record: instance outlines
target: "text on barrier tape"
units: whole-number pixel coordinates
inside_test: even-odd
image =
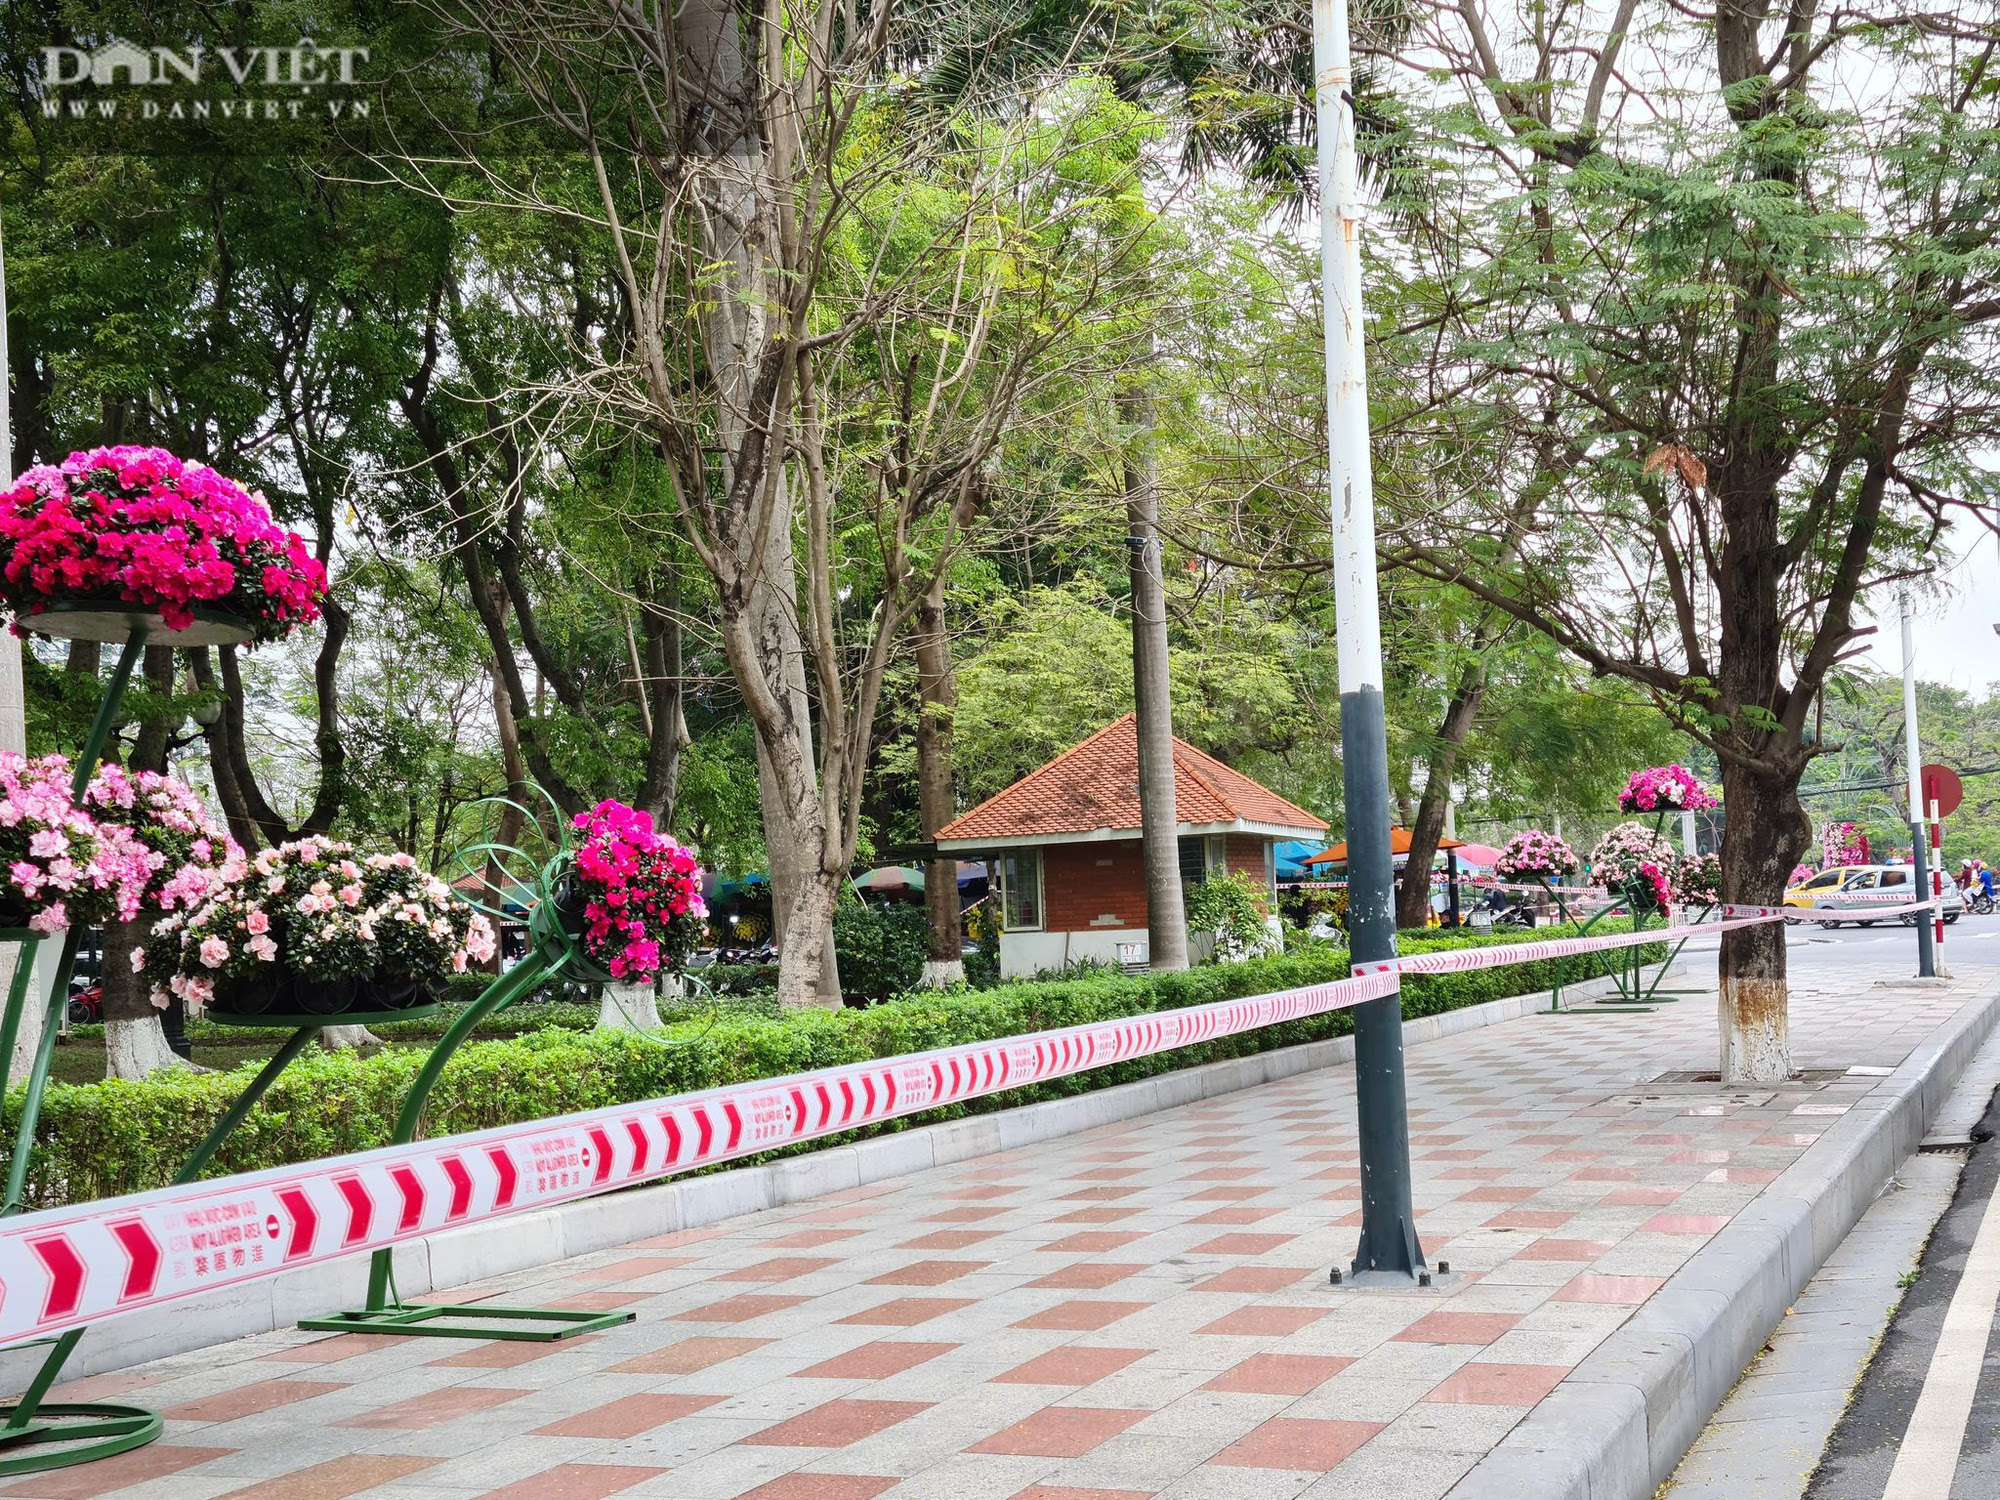
[[[58,1332],[108,1316],[391,1245],[439,1230],[528,1211],[992,1093],[1347,1007],[1397,992],[1396,975],[1377,975],[918,1053],[508,1126],[23,1215],[0,1224],[0,1346]]]

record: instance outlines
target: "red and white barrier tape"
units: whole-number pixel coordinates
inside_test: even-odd
[[[1454,949],[1408,955],[1353,965],[1355,975],[1397,973],[1440,974],[1554,959],[1584,953],[1615,950],[1767,923],[1779,919],[1770,914],[1602,935],[1513,942],[1487,947]]]
[[[1861,895],[1837,904],[1830,900],[1811,908],[1726,905],[1716,907],[1717,913],[1726,917],[1745,917],[1782,918],[1789,922],[1837,922],[1857,919],[1876,920],[1942,909],[1942,901],[1927,899],[1891,905],[1898,897]]]
[[[443,1229],[528,1211],[992,1093],[1347,1007],[1397,992],[1397,978],[1391,973],[959,1046],[493,1129],[23,1215],[0,1224],[0,1346],[58,1332],[116,1314],[391,1245]]]
[[[1574,897],[1586,897],[1606,900],[1611,894],[1605,889],[1600,887],[1582,887],[1558,885],[1545,886],[1533,883],[1506,882],[1495,878],[1476,877],[1466,879],[1461,882],[1480,889],[1494,889],[1532,893],[1544,893]]]

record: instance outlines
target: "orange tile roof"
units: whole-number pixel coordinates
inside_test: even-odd
[[[1140,830],[1136,718],[1128,714],[950,823],[937,836],[943,841],[1078,835],[1107,830]],[[1325,832],[1329,824],[1177,738],[1173,741],[1177,819],[1184,826],[1247,822],[1276,826],[1302,838]]]

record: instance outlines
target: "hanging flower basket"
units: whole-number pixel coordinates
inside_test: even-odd
[[[555,898],[558,919],[574,940],[585,965],[614,980],[645,983],[662,973],[678,972],[704,937],[707,916],[698,861],[691,850],[655,830],[650,815],[611,799],[572,819],[578,838],[572,874],[559,885]]]
[[[52,755],[29,760],[11,751],[0,753],[0,927],[10,936],[44,936],[77,923],[89,925],[115,919],[128,920],[138,913],[155,866],[154,857],[128,830],[114,823],[102,824],[71,801],[72,766],[64,756]]]
[[[1533,879],[1554,881],[1575,871],[1580,863],[1572,847],[1562,837],[1537,829],[1529,829],[1511,837],[1493,866],[1500,879],[1516,881]]]
[[[1822,848],[1827,868],[1839,866],[1872,863],[1868,837],[1852,821],[1841,821],[1827,824],[1822,832]]]
[[[1718,855],[1710,854],[1681,857],[1673,882],[1676,898],[1684,904],[1712,906],[1720,902],[1722,894],[1722,872]]]
[[[214,820],[194,789],[167,775],[149,771],[130,772],[115,763],[100,766],[85,791],[83,807],[101,826],[116,826],[126,830],[150,855],[142,904],[160,913],[194,908],[244,871],[245,855],[223,826]]]
[[[1716,798],[1686,769],[1675,764],[1635,772],[1619,795],[1618,802],[1621,811],[1629,813],[1703,810],[1717,805]]]
[[[139,623],[161,639],[188,646],[275,640],[317,617],[328,584],[324,569],[298,535],[277,527],[261,497],[204,465],[184,462],[161,448],[123,446],[73,453],[59,465],[36,465],[0,496],[0,607],[14,616],[14,631],[123,643]]]
[[[217,1015],[336,1015],[391,1012],[433,1004],[446,978],[492,958],[497,947],[489,922],[405,853],[360,856],[350,844],[309,837],[263,852],[239,868],[195,909],[166,916],[146,948],[133,955],[134,968],[147,973],[157,1005],[170,993],[211,1007]]]
[[[1674,880],[1682,862],[1669,843],[1655,831],[1636,821],[1616,825],[1600,840],[1591,853],[1590,862],[1593,878],[1610,890],[1624,892],[1643,911],[1665,908],[1676,899]]]

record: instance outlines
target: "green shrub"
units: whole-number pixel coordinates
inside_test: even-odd
[[[1190,934],[1205,933],[1215,938],[1210,962],[1238,961],[1263,947],[1269,939],[1264,922],[1266,901],[1263,885],[1236,871],[1211,877],[1192,887],[1185,898],[1187,924]]]
[[[927,913],[924,907],[902,903],[867,904],[857,900],[844,900],[835,911],[833,931],[843,993],[866,999],[882,999],[909,991],[919,984],[928,951]]]
[[[443,1135],[852,1062],[1286,989],[1345,976],[1349,963],[1343,950],[1320,949],[1174,973],[1127,975],[1111,971],[1076,979],[1008,984],[988,991],[919,992],[867,1008],[775,1014],[767,1001],[682,1008],[664,1033],[588,1031],[583,1007],[563,1007],[565,1023],[467,1044],[444,1070],[425,1123],[429,1135]],[[252,1076],[242,1069],[229,1073],[167,1073],[148,1080],[50,1086],[45,1098],[28,1180],[28,1205],[46,1207],[162,1186]],[[402,1047],[364,1057],[307,1050],[223,1146],[208,1175],[242,1172],[385,1145],[401,1100],[423,1059],[422,1049]],[[1352,1028],[1351,1012],[1337,1011],[1097,1069],[873,1127],[871,1133],[1086,1091],[1207,1062],[1344,1034]],[[1460,974],[1407,977],[1403,991],[1404,1014],[1419,1017],[1549,987],[1558,975],[1554,960]],[[1562,936],[1560,928],[1529,934],[1428,936],[1406,944],[1407,952]],[[1574,983],[1623,957],[1615,954],[1571,960],[1565,980]],[[22,1093],[17,1088],[6,1099],[6,1128],[15,1129]],[[442,1026],[437,1017],[385,1029]],[[1664,957],[1664,944],[1643,950],[1650,961]],[[521,1017],[558,1008],[528,1005]]]

